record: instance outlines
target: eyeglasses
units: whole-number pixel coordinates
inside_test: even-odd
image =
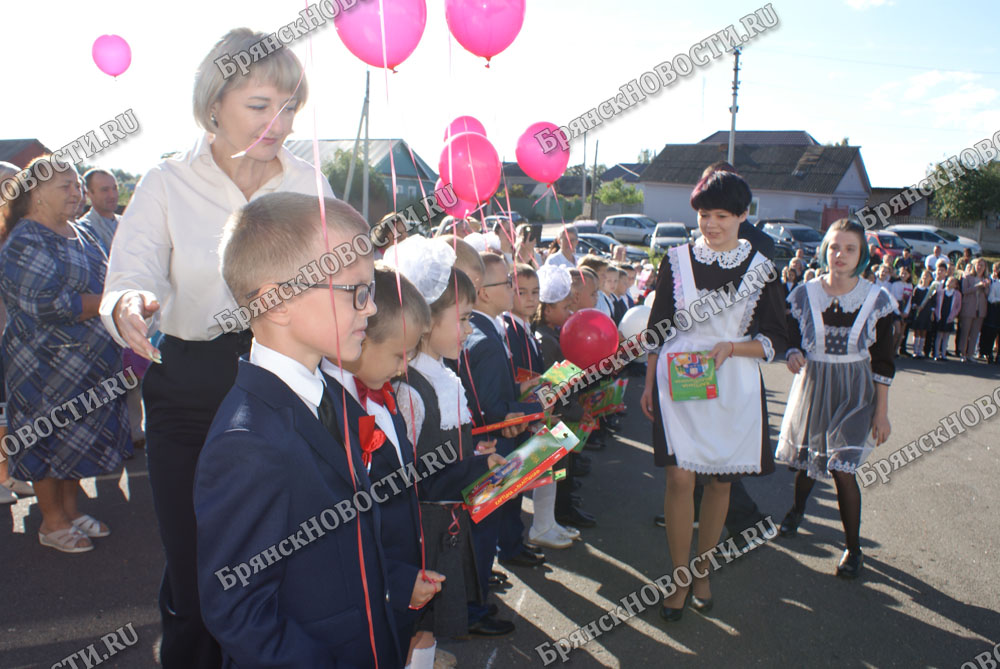
[[[375,291],[375,282],[365,284],[348,285],[321,283],[302,285],[298,285],[302,290],[315,288],[318,289],[327,289],[331,288],[344,291],[348,291],[353,293],[353,305],[355,310],[360,311],[364,309],[370,300],[374,301]],[[282,286],[296,286],[295,280],[288,280],[277,285]],[[257,295],[258,289],[247,294],[246,299],[250,299]]]
[[[508,275],[504,282],[488,284],[484,284],[481,288],[485,288],[498,286],[505,285],[508,287],[513,287],[513,275]]]

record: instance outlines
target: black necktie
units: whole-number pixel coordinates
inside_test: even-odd
[[[333,400],[328,388],[325,387],[318,409],[318,415],[319,419],[328,432],[333,436],[336,441],[341,442],[342,437]],[[355,485],[359,490],[362,486],[361,479],[356,470],[354,471]],[[343,443],[340,445],[346,449],[347,445]],[[352,461],[355,454],[352,452]]]

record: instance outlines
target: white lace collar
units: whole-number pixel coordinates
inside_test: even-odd
[[[839,296],[832,296],[827,293],[819,277],[810,281],[820,281],[818,293],[820,297],[820,311],[824,312],[832,305],[836,305],[843,313],[852,313],[858,311],[867,297],[873,285],[870,281],[860,278],[854,288],[847,293]]]
[[[425,353],[421,353],[409,364],[426,378],[433,388],[437,397],[438,408],[441,418],[441,430],[449,430],[459,427],[459,406],[461,409],[461,424],[471,423],[471,414],[468,408],[468,402],[460,378],[440,360],[436,360]]]
[[[702,236],[692,245],[693,255],[696,261],[706,265],[717,263],[721,268],[730,269],[738,267],[749,257],[752,247],[748,240],[739,239],[737,247],[729,251],[715,251],[710,249]]]

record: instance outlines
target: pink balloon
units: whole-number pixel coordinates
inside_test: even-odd
[[[111,76],[116,77],[127,70],[131,62],[131,50],[126,40],[117,35],[102,35],[96,39],[92,47],[92,58],[101,71]]]
[[[570,156],[569,150],[558,145],[546,153],[535,134],[547,129],[553,133],[558,132],[558,126],[549,122],[538,122],[531,125],[519,138],[515,153],[518,164],[527,175],[541,183],[552,184],[562,176],[567,168]],[[550,133],[546,133],[546,137],[551,137]]]
[[[526,5],[525,0],[445,0],[446,18],[450,31],[463,47],[474,54],[489,59],[506,49],[515,39],[523,24]]]
[[[422,37],[426,23],[426,0],[367,0],[340,12],[334,21],[339,38],[352,53],[364,62],[375,67],[387,67],[393,70],[413,52]],[[379,12],[380,5],[384,10],[385,52],[383,59],[382,21]]]
[[[442,180],[450,182],[459,198],[476,203],[484,202],[496,192],[501,180],[501,165],[497,151],[485,136],[471,132],[464,132],[456,135],[446,144],[442,151],[439,162],[439,170]]]
[[[438,203],[448,214],[460,218],[465,218],[478,209],[478,204],[463,200],[456,195],[452,187],[451,197],[445,189],[445,185],[440,178],[436,181],[435,190],[435,196]]]
[[[450,123],[446,130],[444,140],[446,142],[453,136],[463,132],[474,132],[484,136],[488,136],[482,123],[472,116],[460,116]]]

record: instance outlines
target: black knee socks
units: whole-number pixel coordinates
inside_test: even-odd
[[[809,477],[805,470],[799,470],[796,474],[795,480],[794,509],[797,513],[801,514],[805,512],[805,506],[814,484],[815,480]]]
[[[854,474],[834,470],[833,475],[837,491],[840,513],[845,533],[845,542],[848,549],[853,552],[860,549],[859,537],[861,514],[861,493]]]

